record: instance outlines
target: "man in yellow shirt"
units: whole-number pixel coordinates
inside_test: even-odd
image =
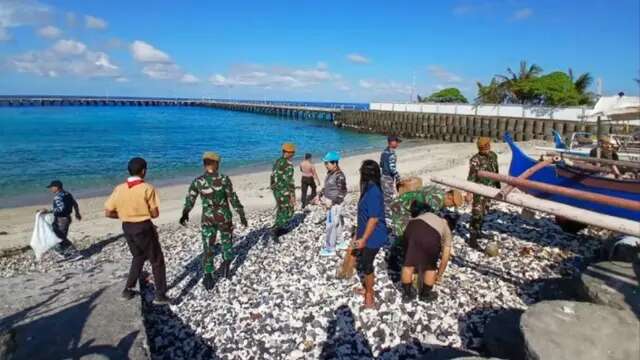
[[[154,303],[160,305],[168,304],[169,300],[166,296],[166,279],[164,258],[156,229],[150,219],[159,217],[159,200],[154,187],[150,184],[143,182],[147,169],[147,163],[143,158],[135,157],[130,160],[128,164],[129,177],[126,182],[117,186],[105,204],[105,216],[109,218],[120,219],[125,237],[131,253],[133,257],[127,281],[122,297],[128,300],[135,296],[133,289],[139,278],[146,260],[151,263],[156,292]]]

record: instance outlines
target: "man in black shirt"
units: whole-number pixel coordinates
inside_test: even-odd
[[[63,188],[62,182],[58,180],[53,180],[47,187],[51,192],[55,194],[53,201],[52,209],[42,209],[41,212],[46,213],[52,213],[54,217],[52,228],[57,237],[63,240],[53,249],[65,259],[74,261],[82,258],[82,255],[78,252],[70,241],[67,236],[71,222],[71,215],[75,210],[75,217],[78,221],[82,219],[79,210],[78,204],[71,193],[67,192]]]

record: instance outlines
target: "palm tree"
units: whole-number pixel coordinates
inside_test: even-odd
[[[484,103],[495,104],[499,104],[504,102],[507,95],[504,90],[494,77],[489,84],[485,86],[481,82],[477,81],[478,91],[478,95],[475,101],[477,104]]]
[[[514,102],[524,104],[531,101],[526,95],[517,91],[515,85],[521,82],[535,78],[542,74],[543,70],[539,65],[535,64],[528,66],[527,61],[523,60],[520,64],[518,73],[514,72],[511,68],[507,68],[507,75],[495,75],[494,79],[498,79],[498,86],[506,95],[504,100],[508,102]]]
[[[593,103],[594,93],[586,91],[593,82],[593,78],[590,73],[584,73],[580,75],[577,79],[574,79],[574,75],[572,70],[570,67],[568,70],[568,75],[574,85],[575,90],[577,91],[580,96],[580,105],[588,105]]]

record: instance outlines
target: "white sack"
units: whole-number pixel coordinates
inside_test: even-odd
[[[61,239],[56,236],[53,230],[52,225],[54,218],[52,214],[45,214],[38,212],[35,216],[35,223],[30,245],[34,251],[37,260],[40,260],[41,256],[47,251],[62,241]]]

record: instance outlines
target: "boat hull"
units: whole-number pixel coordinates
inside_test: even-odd
[[[527,179],[549,184],[621,198],[640,202],[640,181],[614,179],[587,174],[568,167],[564,167],[557,165],[547,165]],[[604,214],[640,221],[640,212],[572,198],[564,196],[533,190],[521,189],[531,195],[553,201]],[[519,176],[528,169],[536,164],[536,160],[525,154],[513,140],[509,134],[504,134],[504,140],[511,147],[512,157],[508,175],[515,177]]]

